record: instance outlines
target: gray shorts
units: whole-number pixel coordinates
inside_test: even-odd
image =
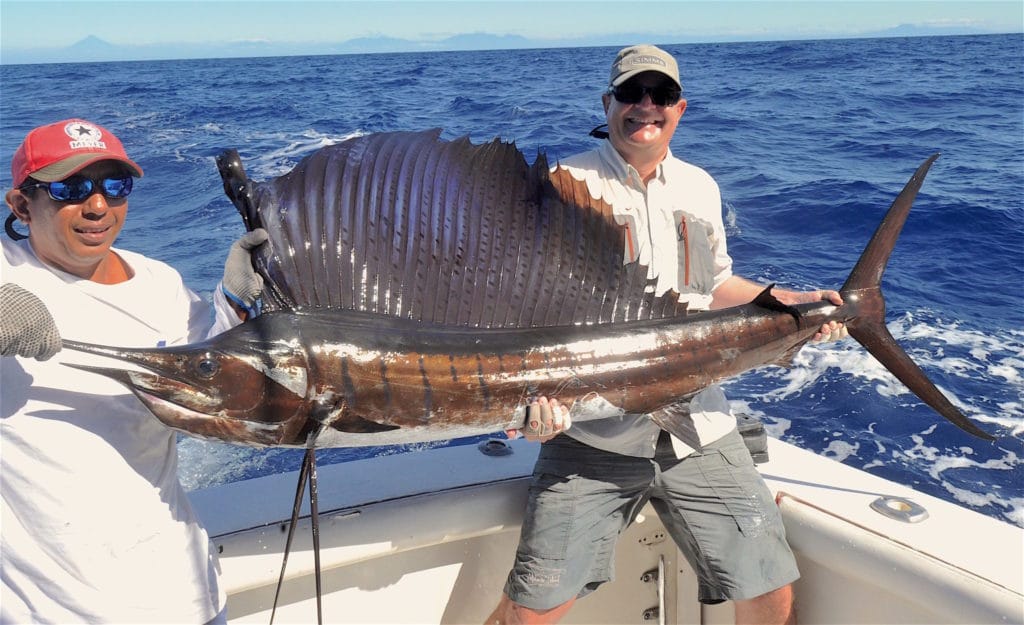
[[[676,459],[666,434],[660,438],[655,459],[626,456],[592,448],[563,434],[543,444],[535,468],[516,559],[504,591],[512,601],[535,610],[551,609],[575,597],[582,597],[613,578],[614,547],[618,537],[649,500],[699,578],[699,602],[710,604],[752,598],[789,584],[799,577],[795,559],[786,541],[781,516],[771,494],[754,465],[738,431],[734,431],[682,460]]]

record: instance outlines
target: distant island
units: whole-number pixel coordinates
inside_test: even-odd
[[[468,33],[437,40],[414,40],[386,37],[364,37],[333,43],[270,42],[266,41],[152,44],[146,45],[115,45],[92,34],[69,46],[56,48],[12,49],[0,46],[0,64],[61,63],[119,61],[142,61],[211,58],[229,58],[455,51],[614,46],[622,46],[623,42],[648,41],[650,34],[622,33],[580,38],[546,39],[533,39],[515,35],[499,35],[487,33]],[[969,27],[928,27],[912,25],[903,25],[894,28],[845,36],[844,38],[865,38],[1002,34]],[[671,41],[651,41],[657,44],[718,43],[729,42],[764,41],[764,37],[686,37]],[[803,34],[799,36],[773,36],[770,40],[800,40],[836,38],[832,36],[814,36]]]

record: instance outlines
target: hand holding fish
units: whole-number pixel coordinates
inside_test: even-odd
[[[844,303],[841,295],[835,290],[822,290],[803,292],[790,291],[779,289],[773,289],[771,294],[784,304],[791,305],[828,301],[836,306],[840,306]],[[822,325],[820,331],[812,337],[811,342],[831,342],[840,340],[849,336],[848,331],[843,323],[833,320]]]
[[[820,332],[815,334],[812,338],[811,342],[832,342],[840,340],[849,336],[848,331],[844,324],[837,322],[833,320],[822,326]]]
[[[265,242],[269,238],[266,230],[262,228],[257,228],[245,234],[232,244],[226,260],[222,285],[222,289],[225,295],[232,303],[236,305],[250,318],[256,317],[259,313],[259,299],[263,289],[263,278],[252,269],[251,252]]]
[[[520,431],[528,441],[544,442],[571,428],[571,420],[568,407],[561,405],[557,399],[541,397],[533,400],[527,407],[525,426],[522,430],[508,430],[505,434],[511,438],[517,438]]]
[[[57,353],[62,347],[60,334],[53,318],[45,305],[36,295],[13,283],[5,283],[0,288],[0,356],[19,356],[45,361]]]

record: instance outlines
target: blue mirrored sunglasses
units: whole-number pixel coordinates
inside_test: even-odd
[[[123,199],[129,196],[133,187],[133,178],[130,174],[118,177],[110,177],[97,180],[91,179],[84,176],[76,175],[61,181],[29,183],[20,187],[21,189],[38,188],[42,187],[46,189],[49,196],[52,200],[60,202],[80,202],[97,192],[111,199]]]

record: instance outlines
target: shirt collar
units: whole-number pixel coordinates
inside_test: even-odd
[[[634,167],[626,162],[613,146],[610,139],[605,139],[600,148],[601,157],[608,165],[615,176],[621,181],[640,180],[640,175]],[[655,178],[660,182],[664,183],[664,165],[665,161],[672,157],[671,149],[668,148],[664,159],[656,165]]]

